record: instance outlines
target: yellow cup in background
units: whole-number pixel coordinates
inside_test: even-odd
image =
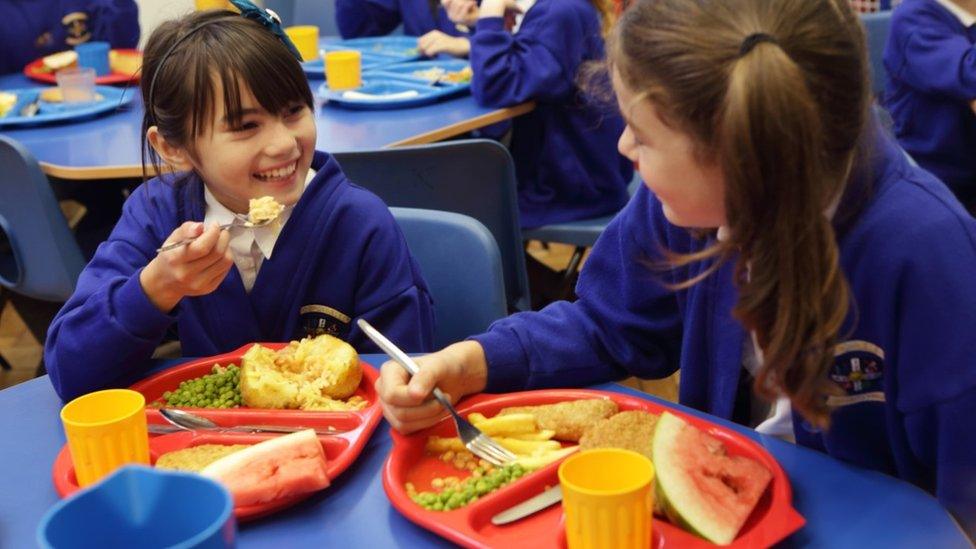
[[[361,73],[361,52],[353,50],[342,50],[340,51],[329,51],[324,54],[324,64],[327,83],[329,88],[333,90],[348,90],[358,88],[362,86]]]
[[[559,466],[558,473],[563,493],[563,506],[565,515],[567,543],[569,549],[617,548],[622,549],[647,549],[651,544],[654,469],[651,461],[641,454],[627,450],[609,448],[584,451],[569,457]]]
[[[230,9],[231,3],[227,0],[195,0],[195,6],[196,10],[200,11],[212,9]]]
[[[82,487],[92,484],[122,465],[129,463],[150,464],[146,415],[144,411],[146,398],[140,393],[126,389],[110,389],[87,394],[73,400],[63,407],[60,414],[73,462],[78,483]]]
[[[299,26],[292,26],[285,28],[285,33],[294,44],[302,56],[303,61],[309,61],[317,59],[318,55],[319,29],[317,26],[309,25],[301,25]]]

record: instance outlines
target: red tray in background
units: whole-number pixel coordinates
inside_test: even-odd
[[[42,70],[43,66],[43,62],[42,58],[38,58],[24,67],[23,74],[34,80],[47,83],[57,84],[55,73]],[[95,85],[108,85],[132,83],[139,82],[141,73],[129,74],[121,72],[116,72],[114,68],[112,72],[106,75],[96,77]],[[137,56],[142,57],[142,52],[135,49],[114,49],[112,50],[116,55],[129,56]]]
[[[457,436],[454,424],[449,418],[426,430],[407,437],[391,430],[394,446],[384,465],[383,476],[384,488],[393,506],[409,520],[451,541],[467,547],[565,547],[562,505],[556,505],[508,525],[496,526],[490,522],[494,515],[559,483],[557,473],[559,463],[550,464],[501,489],[462,508],[447,512],[429,511],[412,501],[406,493],[405,482],[412,482],[418,491],[430,490],[430,479],[452,475],[460,476],[457,470],[433,456],[425,455],[424,447],[428,436]],[[505,407],[547,404],[568,400],[606,398],[614,400],[621,410],[643,410],[654,413],[671,412],[724,443],[730,455],[743,455],[761,462],[772,474],[771,483],[730,547],[767,547],[780,541],[801,527],[806,521],[792,506],[792,493],[788,478],[774,458],[757,443],[729,429],[658,403],[618,393],[591,390],[557,389],[494,395],[477,395],[463,401],[458,408],[462,415],[478,412],[490,417]],[[656,517],[653,521],[653,547],[715,547],[711,543]]]
[[[324,430],[334,427],[337,434],[318,436],[328,459],[327,474],[332,481],[346,470],[357,458],[381,420],[382,412],[374,386],[379,373],[371,366],[362,361],[363,378],[355,394],[369,402],[365,409],[351,412],[251,409],[247,408],[219,409],[186,408],[224,427],[250,424],[293,426],[298,425]],[[250,348],[250,344],[229,353],[191,361],[161,372],[135,384],[130,388],[144,394],[147,403],[151,403],[178,386],[181,381],[209,374],[214,364],[240,364],[240,357]],[[272,434],[233,434],[198,432],[187,432],[150,437],[150,453],[153,464],[163,453],[203,444],[253,444],[277,435]],[[67,444],[59,452],[51,471],[56,490],[62,498],[79,490]],[[308,493],[256,505],[235,508],[235,516],[242,521],[264,516],[309,497]],[[157,410],[147,407],[146,412],[148,424],[167,424]],[[266,347],[280,350],[285,344],[260,343]]]

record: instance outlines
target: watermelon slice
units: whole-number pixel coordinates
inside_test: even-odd
[[[652,451],[656,474],[656,493],[667,517],[675,524],[714,543],[725,545],[732,542],[758,502],[773,476],[764,466],[754,460],[741,456],[729,456],[722,442],[696,428],[675,415],[665,412],[658,421],[653,440]]]
[[[267,502],[285,497],[319,490],[329,485],[326,456],[314,430],[309,429],[268,440],[222,458],[205,467],[200,474],[219,481],[231,492],[236,506],[244,506]]]

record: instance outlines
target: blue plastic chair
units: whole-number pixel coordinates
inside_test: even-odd
[[[507,314],[500,252],[494,238],[484,225],[471,217],[455,213],[431,210],[392,207],[391,211],[404,234],[411,253],[418,263],[434,300],[436,319],[435,345],[438,349],[472,335],[484,332],[491,323]]]
[[[266,0],[264,5],[279,15],[284,25],[288,26],[295,25],[314,25],[319,27],[320,36],[339,36],[335,13],[335,0]]]
[[[530,306],[529,286],[518,214],[516,181],[513,162],[508,150],[493,140],[464,140],[420,146],[357,152],[335,153],[335,157],[348,177],[354,182],[374,192],[390,206],[450,211],[470,216],[484,224],[495,238],[501,254],[507,302],[511,310],[528,310]]]
[[[884,91],[887,76],[883,61],[883,54],[890,32],[892,11],[888,10],[874,13],[863,14],[860,16],[866,32],[868,55],[871,74],[872,91],[876,97]]]

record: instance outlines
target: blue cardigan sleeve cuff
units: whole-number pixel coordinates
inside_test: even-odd
[[[501,333],[508,328],[495,329],[469,339],[478,342],[483,347],[488,368],[485,392],[492,393],[498,393],[522,390],[526,387],[528,379],[528,362],[518,341],[510,334]]]
[[[481,32],[500,31],[504,31],[504,18],[500,17],[486,17],[484,18],[479,18],[475,28],[475,33]]]
[[[179,305],[169,314],[165,314],[160,311],[152,303],[141,286],[140,279],[141,269],[139,269],[113,293],[111,300],[113,316],[117,319],[118,323],[134,336],[145,339],[154,338],[167,329],[176,319],[176,315]]]

